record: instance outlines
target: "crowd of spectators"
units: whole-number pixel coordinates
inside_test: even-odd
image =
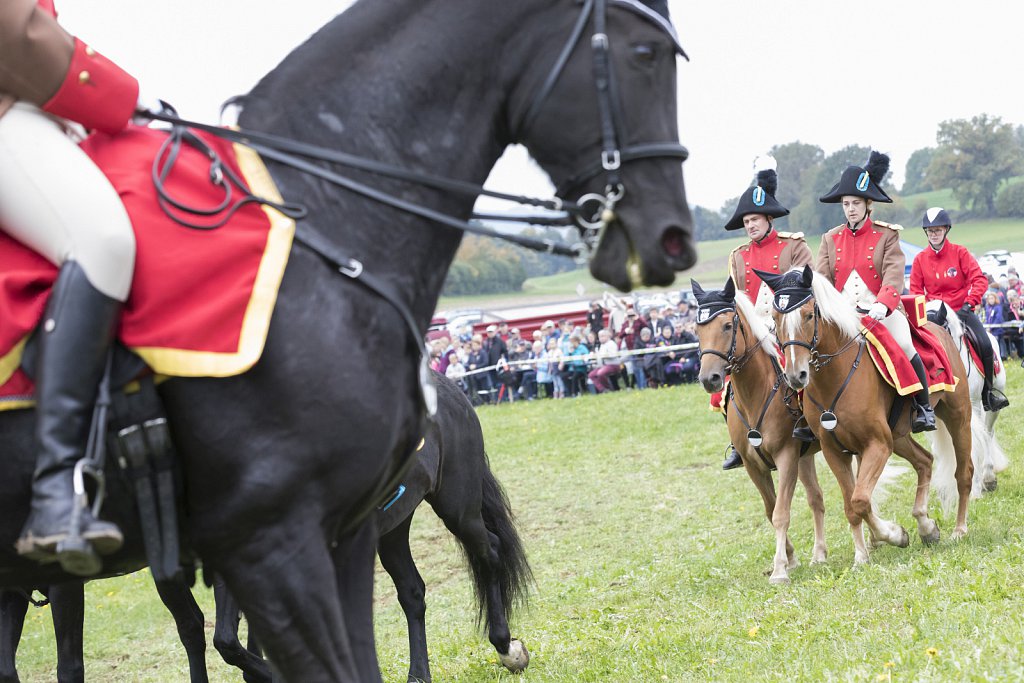
[[[997,280],[989,275],[989,287],[982,302],[976,311],[978,316],[997,340],[1000,357],[1005,362],[1011,358],[1024,359],[1024,337],[1022,337],[1022,326],[1024,326],[1024,300],[1021,295],[1024,287],[1016,270],[1011,267],[1006,276]]]
[[[584,326],[574,326],[567,320],[548,320],[528,339],[520,336],[520,330],[504,322],[487,326],[484,334],[474,333],[468,325],[452,337],[443,336],[429,343],[431,368],[457,381],[475,404],[508,400],[575,397],[585,393],[666,387],[695,381],[699,368],[699,353],[696,348],[695,313],[685,299],[674,305],[653,306],[642,311],[626,300],[593,301]],[[636,355],[629,352],[650,350]],[[687,348],[674,348],[682,345],[693,345]]]

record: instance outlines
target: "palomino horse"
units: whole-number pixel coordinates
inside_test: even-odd
[[[984,411],[981,395],[984,383],[983,371],[976,366],[971,357],[963,325],[954,310],[940,300],[932,300],[926,304],[929,320],[946,328],[955,342],[962,362],[966,368],[972,406],[975,414],[972,420],[972,457],[975,467],[971,495],[977,499],[982,493],[995,490],[997,485],[997,473],[1007,469],[1008,460],[995,435],[994,426],[1000,411]],[[998,363],[993,379],[993,388],[1005,393],[1006,381],[1005,363]],[[993,349],[998,350],[998,342],[989,334],[989,341]]]
[[[223,576],[278,671],[288,681],[380,681],[373,640],[372,597],[376,525],[369,512],[398,476],[421,437],[425,412],[418,351],[462,233],[449,226],[469,219],[479,186],[508,144],[523,143],[574,207],[584,198],[597,233],[590,271],[599,279],[628,291],[635,283],[666,284],[696,259],[682,175],[677,129],[676,64],[678,41],[659,4],[626,0],[527,0],[504,2],[473,0],[362,0],[325,26],[276,67],[242,100],[241,127],[409,170],[401,179],[384,177],[368,163],[343,178],[340,163],[307,162],[305,171],[273,159],[268,166],[283,198],[305,204],[308,214],[290,256],[261,358],[248,373],[228,378],[173,378],[159,385],[184,470],[186,530],[190,546],[206,567]],[[33,458],[7,458],[1,484],[21,492],[5,498],[0,537],[0,585],[55,583],[70,578],[54,566],[38,566],[15,557],[12,547],[26,515]],[[103,512],[129,533],[123,551],[104,560],[108,575],[137,567],[144,557],[130,504],[122,517],[110,503]],[[379,191],[357,195],[311,173],[329,167],[351,188],[371,184]]]
[[[867,522],[874,539],[905,547],[910,541],[904,528],[878,517],[872,506],[872,493],[897,440],[904,438],[909,451],[904,454],[918,473],[918,487],[913,512],[923,542],[937,542],[940,530],[927,511],[932,456],[909,437],[911,403],[893,406],[898,396],[864,355],[865,342],[860,331],[860,316],[826,278],[807,267],[781,275],[759,274],[774,291],[776,332],[786,361],[785,378],[792,388],[804,390],[804,413],[841,488],[855,547],[855,563],[868,562],[868,549],[864,539],[862,522]],[[955,481],[960,496],[952,538],[957,539],[968,533],[966,519],[973,468],[971,460],[971,409],[964,369],[951,338],[940,327],[929,325],[930,330],[940,339],[949,357],[951,375],[960,379],[955,391],[932,394],[940,424],[935,458],[955,460]],[[855,477],[850,454],[857,454],[860,463]],[[889,422],[890,413],[896,415],[891,430]]]
[[[701,348],[699,380],[708,393],[722,391],[727,375],[730,379],[730,393],[726,415],[730,438],[742,457],[746,471],[763,499],[766,515],[776,532],[775,554],[769,581],[774,584],[789,583],[789,570],[799,565],[788,533],[792,501],[798,476],[804,487],[814,522],[814,541],[811,563],[825,562],[827,554],[824,533],[824,504],[813,455],[820,450],[817,444],[804,444],[791,436],[799,414],[799,403],[784,382],[773,335],[743,292],[737,292],[730,277],[722,290],[705,291],[696,281],[690,280],[698,302],[697,333]],[[771,471],[778,468],[779,488],[777,497]]]

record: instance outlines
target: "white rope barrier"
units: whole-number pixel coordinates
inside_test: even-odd
[[[491,371],[506,365],[510,368],[518,366],[535,366],[544,363],[554,363],[587,362],[594,360],[611,361],[605,364],[621,364],[626,358],[637,356],[669,353],[667,352],[693,350],[699,348],[699,343],[690,343],[649,348],[645,349],[622,350],[613,355],[594,353],[575,355],[563,355],[556,359],[546,358],[537,358],[517,360],[466,371],[456,377],[459,378]]]

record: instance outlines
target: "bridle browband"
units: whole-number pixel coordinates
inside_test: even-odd
[[[626,193],[618,172],[623,161],[673,156],[685,162],[689,151],[677,142],[645,143],[622,147],[618,144],[622,137],[607,35],[605,29],[609,2],[654,20],[654,12],[631,0],[585,0],[581,14],[553,67],[520,123],[513,128],[513,139],[521,140],[556,84],[591,18],[595,24],[591,40],[602,137],[601,158],[561,184],[553,199],[541,199],[487,190],[480,185],[402,168],[394,165],[266,133],[224,128],[182,119],[172,110],[148,113],[149,118],[171,124],[172,130],[167,146],[180,145],[183,140],[195,145],[198,139],[187,134],[186,128],[197,129],[250,147],[263,156],[384,204],[431,221],[467,232],[502,239],[535,250],[573,257],[580,261],[586,261],[599,244],[602,232],[615,217],[614,208]],[[353,180],[319,165],[316,161],[330,163],[465,196],[485,196],[564,213],[560,216],[473,215],[477,218],[564,227],[575,224],[583,241],[572,245],[497,231],[474,221],[466,221],[402,199]],[[163,183],[178,152],[162,150],[157,159],[166,157],[169,163],[161,169],[154,162],[153,179],[166,214],[181,225],[200,229],[217,227],[221,224],[197,224],[169,210],[204,217],[216,212],[186,206],[170,197]],[[228,206],[229,215],[246,202],[265,203],[296,219],[306,216],[306,208],[295,204],[276,204],[252,195],[238,182],[244,196],[231,204],[231,184],[223,182],[224,167],[208,147],[199,142],[217,168],[211,168],[211,179],[225,188],[225,200],[218,209]],[[604,194],[586,194],[573,203],[560,197],[602,172],[608,174]],[[670,25],[662,19],[656,22],[672,36],[677,52],[685,56]]]

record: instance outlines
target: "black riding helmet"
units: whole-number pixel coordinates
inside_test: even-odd
[[[945,209],[938,207],[933,207],[926,210],[922,220],[922,229],[937,227],[946,227],[951,229],[952,223],[948,213]]]

